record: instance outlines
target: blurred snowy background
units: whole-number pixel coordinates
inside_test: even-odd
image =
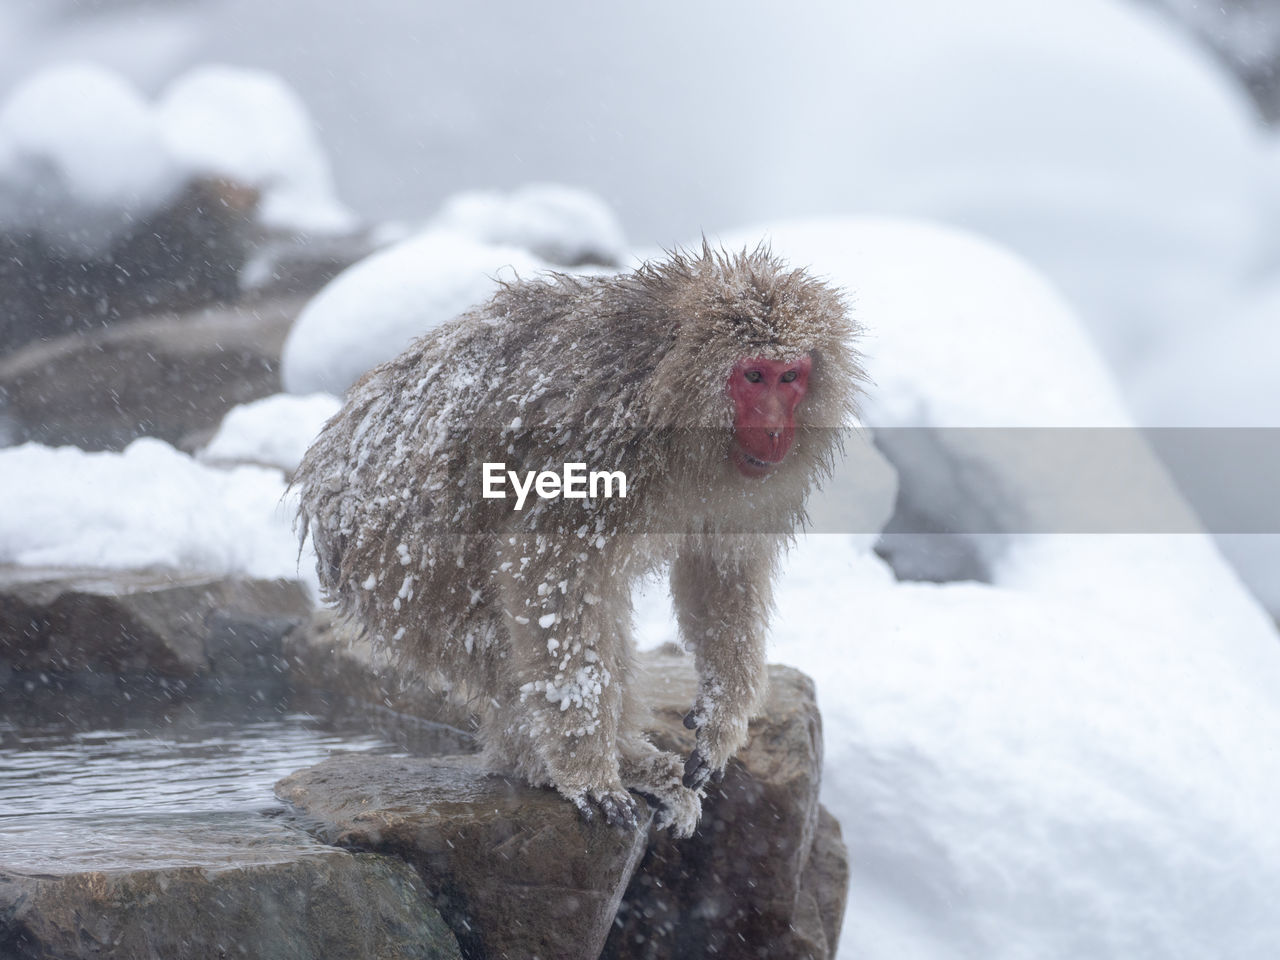
[[[495,275],[556,265],[600,270],[706,234],[736,245],[770,235],[777,251],[846,285],[863,324],[874,387],[863,418],[871,429],[929,427],[935,439],[923,457],[887,446],[858,459],[860,530],[881,530],[895,511],[939,519],[967,501],[985,501],[993,535],[966,539],[955,557],[877,557],[871,535],[805,537],[780,591],[774,655],[817,676],[828,741],[824,800],[842,822],[854,872],[841,955],[877,958],[1279,957],[1280,643],[1280,537],[1030,535],[1036,516],[1056,516],[1032,467],[1012,476],[998,451],[950,449],[946,427],[1280,427],[1280,134],[1280,4],[1266,0],[862,2],[441,5],[369,0],[357,6],[311,0],[0,0],[0,232],[89,259],[110,248],[121,228],[162,210],[194,175],[218,175],[260,191],[256,216],[272,236],[361,237],[374,252],[306,301],[281,346],[280,393],[234,407],[211,438],[140,438],[115,453],[28,443],[0,452],[0,562],[182,567],[297,577],[283,479],[349,382],[420,332],[486,295]],[[652,645],[673,635],[660,587],[638,604],[641,638]],[[278,264],[270,250],[252,250],[232,280],[245,291],[268,290]],[[1277,474],[1275,438],[1242,468]]]

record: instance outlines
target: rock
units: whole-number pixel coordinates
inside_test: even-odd
[[[709,789],[698,830],[690,840],[675,841],[667,833],[657,834],[623,901],[603,956],[617,960],[636,958],[826,958],[833,957],[843,914],[848,880],[847,857],[836,821],[818,803],[822,757],[821,723],[811,680],[794,668],[770,666],[770,693],[761,717],[751,723],[749,743],[730,764],[722,783]],[[655,742],[687,754],[694,744],[681,722],[696,689],[689,661],[667,649],[645,658],[657,723]]]
[[[813,936],[818,932],[814,920],[821,924],[822,944],[815,943],[811,955],[817,957],[835,957],[848,894],[849,870],[848,852],[843,840],[840,824],[826,808],[820,805],[818,824],[808,861],[801,879],[800,901],[797,912],[802,919],[794,927],[797,934],[804,933]]]
[[[624,835],[581,823],[570,806],[549,790],[537,790],[484,774],[476,761],[457,758],[398,760],[375,757],[342,757],[295,774],[277,784],[277,795],[298,808],[323,840],[401,856],[418,867],[468,956],[597,956],[602,944],[582,931],[619,906],[602,955],[609,958],[745,957],[828,958],[834,955],[847,895],[848,863],[838,824],[818,803],[822,754],[821,725],[811,681],[795,669],[772,666],[770,694],[762,717],[751,723],[749,743],[706,799],[702,821],[694,838],[677,842],[666,832],[654,833],[619,905],[613,893],[590,902],[585,917],[565,916],[555,910],[565,896],[578,908],[584,890],[610,891],[632,873],[632,854],[618,845],[595,853],[590,844]],[[290,635],[291,672],[325,684],[347,675],[346,693],[359,701],[395,690],[392,670],[378,667],[366,641],[342,642],[342,631],[324,624]],[[691,660],[669,649],[642,656],[647,697],[655,707],[655,741],[667,748],[690,752],[693,740],[681,723],[695,689]],[[443,711],[437,699],[422,691],[393,702],[436,721]]]
[[[0,232],[0,342],[12,347],[30,341],[93,329],[123,319],[167,309],[180,310],[235,299],[239,293],[239,274],[256,233],[257,190],[216,178],[198,178],[185,185],[164,207],[135,223],[129,211],[121,208],[114,243],[91,260],[33,235]]]
[[[280,392],[279,357],[287,331],[305,300],[295,297],[232,307],[211,308],[186,315],[165,315],[119,323],[106,329],[32,345],[0,360],[0,396],[13,442],[33,441],[51,445],[71,444],[90,450],[121,450],[139,436],[154,436],[189,449],[201,434],[209,434],[232,406]]]
[[[215,684],[267,690],[284,684],[283,638],[310,614],[310,601],[300,585],[292,581],[260,581],[155,571],[76,571],[0,567],[0,678],[8,676],[8,684],[56,683],[113,685],[118,678],[142,678],[171,682],[179,689],[188,681],[201,678]]]
[[[27,872],[0,864],[0,957],[125,960],[153,957],[178,960],[247,956],[269,960],[318,960],[375,957],[387,960],[460,959],[457,942],[428,900],[425,887],[411,868],[394,859],[368,854],[354,855],[298,840],[252,838],[253,843],[228,841],[225,850],[205,849],[206,857],[219,852],[225,860],[172,866],[87,870]]]
[[[277,784],[277,795],[297,808],[325,841],[398,856],[416,867],[467,957],[526,959],[531,957],[594,960],[599,956],[621,897],[645,848],[650,814],[646,812],[640,829],[615,829],[600,821],[584,823],[573,806],[549,789],[536,789],[484,772],[474,757],[399,759],[348,754],[294,774]]]

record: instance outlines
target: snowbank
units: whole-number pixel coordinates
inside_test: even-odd
[[[951,491],[948,509],[985,497],[1005,531],[984,553],[988,583],[903,583],[855,537],[806,535],[791,553],[778,590],[771,657],[804,668],[816,681],[826,740],[823,800],[842,822],[853,874],[840,955],[891,960],[1230,956],[1262,960],[1280,949],[1272,892],[1280,883],[1280,828],[1272,812],[1280,790],[1280,648],[1274,627],[1203,536],[1046,535],[1029,533],[1012,521],[1056,508],[1034,468],[979,444],[956,452],[947,439],[956,428],[1051,425],[1124,427],[1129,420],[1086,336],[1051,288],[1006,253],[953,231],[906,223],[853,221],[780,225],[769,230],[775,249],[847,286],[868,333],[863,345],[875,381],[865,414],[879,444],[885,428],[918,427],[935,459],[918,463],[887,449],[908,498]],[[651,602],[638,625],[645,646],[676,637],[674,621]],[[761,232],[748,230],[727,242],[756,242]]]
[[[119,235],[165,204],[182,182],[196,175],[223,176],[261,190],[261,220],[269,226],[315,232],[349,230],[354,218],[333,197],[328,166],[302,103],[282,82],[266,73],[223,67],[200,68],[176,80],[155,107],[116,73],[90,64],[73,64],[47,68],[18,86],[0,108],[0,229],[34,234],[69,255],[85,259],[102,256]]]
[[[1264,159],[1266,169],[1267,189],[1263,199],[1263,217],[1269,228],[1266,238],[1264,255],[1266,272],[1272,276],[1280,274],[1280,135],[1272,134],[1268,139]]]
[[[1280,427],[1280,269],[1268,283],[1246,292],[1213,315],[1212,322],[1170,341],[1135,388],[1136,402],[1145,411],[1144,422],[1169,427]]]
[[[520,248],[482,243],[448,231],[428,231],[375,254],[340,274],[309,303],[292,326],[282,353],[282,381],[287,392],[342,394],[362,373],[402,352],[413,339],[490,297],[500,279],[531,276],[549,266]]]
[[[792,556],[774,623],[774,656],[815,676],[827,734],[823,799],[843,823],[853,876],[840,955],[891,960],[1025,958],[1237,957],[1264,960],[1280,947],[1272,894],[1280,882],[1280,830],[1274,818],[1280,767],[1273,745],[1280,732],[1280,643],[1247,602],[1230,580],[1211,548],[1167,551],[1178,544],[1087,539],[1073,556],[1063,538],[1043,543],[1080,586],[895,583],[876,559],[857,555],[837,537],[809,537]],[[1033,551],[1018,566],[1027,577],[1050,558]],[[1095,565],[1129,552],[1141,563]]]
[[[0,563],[133,568],[153,566],[269,578],[303,579],[318,596],[313,557],[308,550],[298,561],[297,539],[292,531],[293,499],[285,497],[285,481],[278,470],[248,466],[225,470],[205,466],[159,440],[144,437],[121,452],[88,453],[72,447],[50,448],[30,443],[0,450],[0,500],[6,507],[0,514]]]
[[[305,396],[278,394],[234,407],[224,417],[215,435],[199,454],[201,460],[212,463],[250,463],[276,467],[291,475],[327,420],[338,412],[342,402],[331,394],[318,393]]]
[[[168,149],[188,170],[224,176],[262,190],[259,213],[266,226],[318,233],[346,232],[355,227],[355,217],[336,201],[329,164],[303,102],[281,79],[267,72],[222,66],[200,67],[175,80],[166,90],[156,107]]]
[[[1244,278],[1256,261],[1262,224],[1258,200],[1262,188],[1260,124],[1245,95],[1207,53],[1152,11],[1108,0],[1043,5],[994,0],[960,6],[941,0],[909,0],[865,7],[851,36],[849,101],[840,108],[842,141],[834,155],[844,159],[842,201],[862,211],[930,216],[976,230],[1012,248],[1042,269],[1067,293],[1109,360],[1124,374],[1143,365],[1147,345],[1180,325],[1197,327]]]
[[[587,191],[557,184],[529,184],[506,195],[497,191],[472,191],[451,196],[431,223],[433,227],[456,232],[484,243],[521,247],[550,263],[574,267],[585,263],[620,264],[626,251],[622,227],[613,211],[597,196]]]
[[[1240,531],[1272,529],[1260,515],[1248,516],[1254,505],[1275,503],[1274,479],[1280,475],[1280,444],[1274,431],[1280,430],[1280,269],[1269,282],[1239,297],[1234,307],[1221,310],[1210,325],[1184,332],[1165,346],[1133,391],[1145,422],[1164,427],[1214,429],[1227,434],[1239,428],[1270,428],[1271,434],[1254,434],[1255,445],[1249,456],[1233,463],[1185,461],[1178,463],[1178,478],[1194,492],[1195,500],[1217,515],[1231,518],[1229,529]],[[1272,614],[1280,618],[1280,536],[1260,533],[1223,534],[1216,538],[1222,551]],[[1232,474],[1232,486],[1221,483],[1224,469]],[[1280,254],[1280,232],[1275,245]],[[1280,201],[1275,210],[1280,218]]]

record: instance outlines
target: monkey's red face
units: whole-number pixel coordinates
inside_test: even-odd
[[[743,359],[736,364],[728,380],[727,389],[734,406],[734,443],[731,459],[742,474],[755,477],[766,475],[785,459],[794,441],[796,408],[806,394],[812,359],[807,354],[789,363],[762,358]]]

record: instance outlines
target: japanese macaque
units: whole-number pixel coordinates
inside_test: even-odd
[[[704,245],[699,253],[677,253],[627,274],[603,277],[553,276],[504,284],[488,302],[433,330],[352,386],[345,406],[325,427],[299,468],[301,534],[313,537],[321,583],[339,610],[480,714],[483,756],[495,768],[556,789],[589,819],[598,812],[615,825],[635,822],[633,790],[658,804],[656,823],[686,837],[697,824],[705,785],[743,744],[766,683],[765,638],[779,553],[799,526],[810,487],[829,473],[862,376],[846,305],[834,289],[761,248],[732,255]],[[637,687],[631,597],[636,579],[667,565],[682,641],[693,652],[700,686],[684,724],[696,732],[696,747],[687,759],[656,749],[644,734],[649,719]],[[531,472],[565,473],[565,463],[626,475],[626,496],[539,482],[536,497],[485,495],[485,466],[502,463],[518,479]]]

